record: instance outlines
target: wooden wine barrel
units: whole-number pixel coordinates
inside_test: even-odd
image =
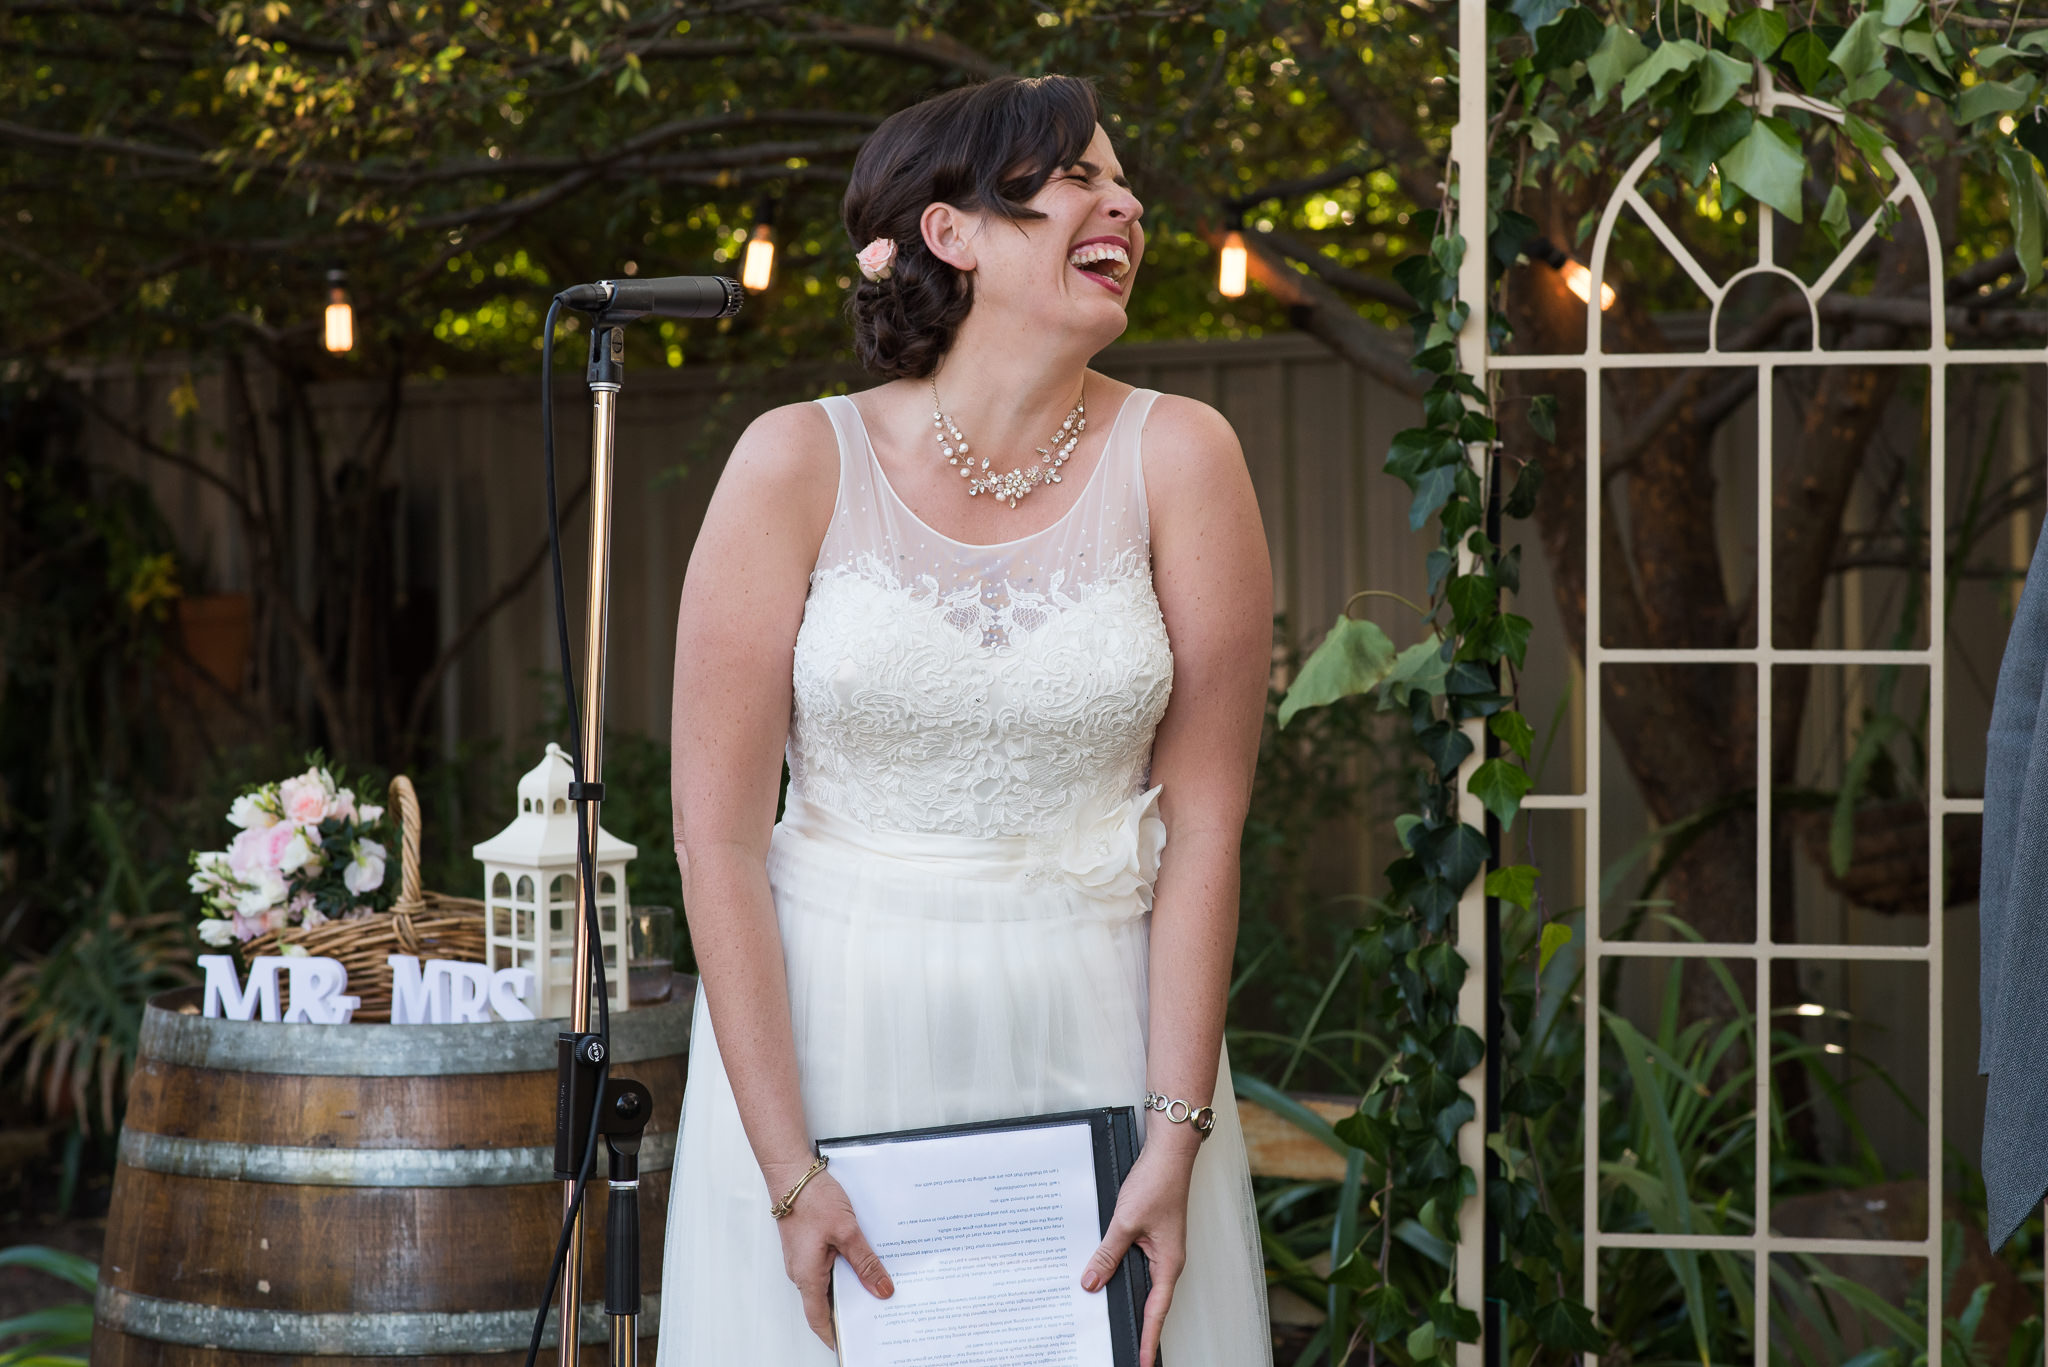
[[[563,1186],[552,1179],[557,1021],[426,1026],[250,1023],[200,1017],[197,988],[158,996],[147,1009],[120,1147],[95,1311],[91,1367],[368,1367],[402,1357],[439,1367],[516,1367],[523,1357],[561,1223]],[[684,1081],[694,980],[680,977],[669,1001],[612,1015],[613,1074],[644,1081],[657,1101],[641,1150],[642,1361],[653,1362],[669,1181]],[[602,1275],[607,1186],[602,1152],[587,1193],[582,1364],[605,1363]],[[556,1363],[552,1325],[540,1362]]]

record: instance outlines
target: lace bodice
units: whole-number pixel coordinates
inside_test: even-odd
[[[1052,836],[1130,801],[1146,786],[1154,733],[1168,703],[1173,661],[1152,580],[1139,436],[1157,391],[1138,389],[1126,396],[1078,500],[1062,519],[1039,533],[994,545],[963,544],[932,531],[899,500],[880,467],[856,405],[843,395],[821,399],[839,436],[840,482],[832,519],[817,561],[795,646],[793,716],[788,747],[791,793],[876,831]]]

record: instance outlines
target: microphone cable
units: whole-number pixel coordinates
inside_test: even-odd
[[[599,1144],[602,1101],[612,1059],[609,1035],[608,988],[594,894],[583,897],[581,889],[596,889],[594,864],[595,822],[588,800],[576,799],[577,863],[581,881],[577,898],[584,916],[595,974],[596,1033],[605,1046],[595,1081],[593,1106],[581,1162],[567,1206],[525,1358],[525,1367],[536,1367],[548,1313],[552,1309]],[[554,609],[561,677],[570,722],[572,779],[580,792],[585,770],[580,707],[572,656],[564,586],[557,491],[553,402],[553,347],[557,322],[565,301],[563,293],[552,298],[544,323],[542,418],[548,529]],[[580,1357],[580,1325],[563,1324],[558,1332],[558,1367],[577,1367]]]

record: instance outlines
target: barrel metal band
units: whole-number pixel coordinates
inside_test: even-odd
[[[494,1149],[384,1149],[292,1147],[194,1139],[123,1129],[119,1146],[119,1161],[130,1168],[177,1176],[321,1187],[462,1187],[526,1185],[553,1182],[555,1153],[553,1145]],[[673,1132],[644,1135],[639,1162],[644,1171],[663,1171],[672,1165],[676,1142]]]
[[[324,1024],[246,1023],[185,1014],[179,1007],[199,1005],[198,989],[183,989],[154,998],[145,1011],[139,1053],[142,1060],[226,1071],[323,1076],[399,1076],[554,1072],[557,1035],[567,1026],[562,1020],[423,1026],[353,1023],[344,1028]],[[611,1014],[610,1027],[613,1063],[630,1063],[687,1053],[690,1020],[694,1004],[694,979],[680,977],[670,1001]]]
[[[532,1310],[456,1312],[294,1312],[194,1304],[127,1292],[102,1284],[95,1297],[95,1320],[100,1327],[147,1340],[216,1350],[298,1355],[399,1357],[520,1351],[528,1346],[533,1318]],[[583,1344],[605,1343],[611,1324],[600,1305],[586,1305],[580,1316],[578,1340]],[[660,1296],[651,1292],[642,1296],[642,1321],[650,1334],[660,1322]],[[552,1319],[541,1342],[553,1347],[559,1340]]]

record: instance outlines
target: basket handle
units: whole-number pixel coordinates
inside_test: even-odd
[[[392,909],[394,913],[409,914],[423,909],[420,864],[421,813],[416,793],[411,780],[401,773],[391,780],[389,791],[391,804],[397,811],[401,829],[400,844],[400,891]]]

